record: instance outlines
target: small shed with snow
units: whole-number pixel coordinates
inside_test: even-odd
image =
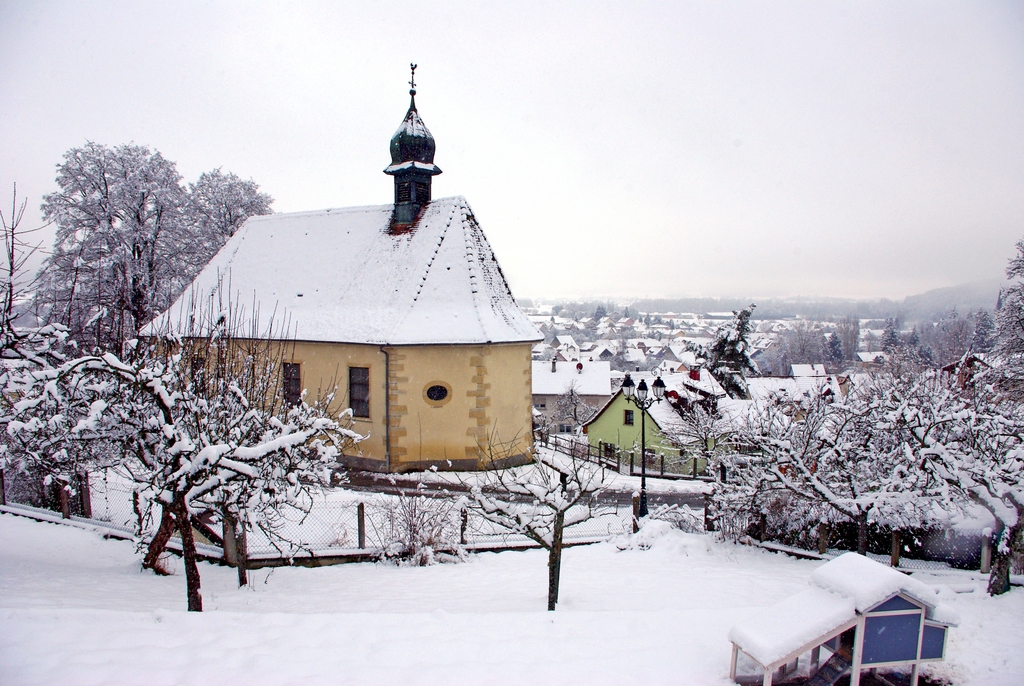
[[[849,672],[851,686],[859,686],[862,669],[909,666],[912,686],[917,686],[919,663],[944,659],[948,629],[959,621],[955,611],[939,603],[936,592],[929,586],[900,572],[855,553],[846,553],[816,569],[811,575],[810,588],[777,604],[734,626],[728,634],[733,648],[729,677],[736,682],[740,655],[747,655],[763,672],[762,685],[769,686],[775,681],[806,670],[809,686],[829,686]],[[825,661],[820,660],[822,648],[830,655]]]

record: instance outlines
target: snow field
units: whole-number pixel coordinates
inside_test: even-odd
[[[234,682],[250,684],[458,684],[463,683],[728,684],[729,629],[735,623],[807,587],[809,575],[820,563],[717,542],[712,537],[684,534],[654,522],[633,539],[567,549],[564,555],[559,610],[546,613],[546,555],[540,551],[474,555],[467,563],[415,568],[369,563],[315,569],[281,568],[251,572],[252,587],[236,589],[234,569],[201,563],[205,613],[185,613],[185,576],[159,577],[139,571],[139,557],[130,542],[106,540],[88,531],[0,514],[0,684],[198,684]],[[963,623],[951,633],[948,663],[928,666],[926,673],[951,677],[959,686],[1020,683],[1024,670],[1024,590],[989,599],[977,583],[974,593],[959,594],[940,586],[941,599],[958,609]]]

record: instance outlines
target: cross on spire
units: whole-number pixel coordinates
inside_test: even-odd
[[[411,70],[412,76],[409,82],[410,88],[410,95],[414,96],[416,93],[415,75],[415,71],[418,65],[416,64],[410,63]]]

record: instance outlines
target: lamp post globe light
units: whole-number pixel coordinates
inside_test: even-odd
[[[660,376],[656,377],[649,389],[645,380],[641,379],[640,383],[635,385],[630,375],[626,373],[622,386],[622,392],[627,401],[639,408],[641,412],[641,487],[639,516],[644,517],[649,515],[646,488],[646,439],[645,422],[646,412],[655,402],[660,403],[663,398],[666,386]]]

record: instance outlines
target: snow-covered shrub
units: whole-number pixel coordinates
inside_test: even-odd
[[[645,521],[644,526],[648,526],[650,522],[666,522],[675,528],[688,533],[705,533],[703,510],[696,511],[684,505],[672,504],[661,504],[652,509]]]
[[[403,494],[381,499],[376,508],[378,515],[371,519],[379,547],[385,558],[414,566],[424,566],[443,561],[461,560],[465,556],[461,546],[461,514],[460,501],[449,497],[409,496]]]
[[[623,535],[616,538],[612,541],[619,551],[636,550],[648,550],[653,547],[656,541],[669,535],[673,530],[678,528],[670,521],[663,519],[655,519],[647,518],[637,532]]]

